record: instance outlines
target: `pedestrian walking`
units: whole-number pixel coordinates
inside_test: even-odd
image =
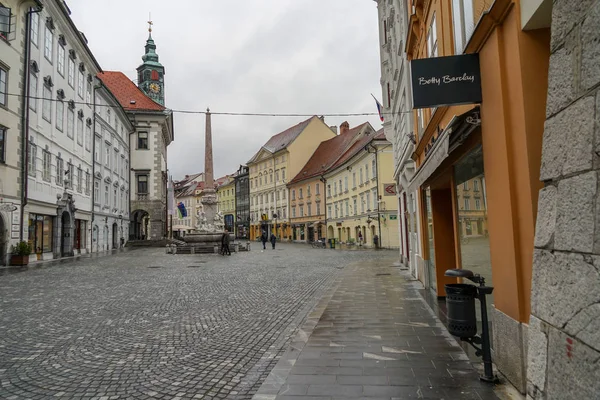
[[[221,240],[222,247],[221,251],[224,256],[227,252],[227,255],[231,256],[231,254],[229,246],[230,242],[230,238],[229,233],[227,229],[226,228]]]
[[[261,236],[261,240],[263,247],[263,251],[266,250],[266,242],[268,241],[267,232],[265,231],[263,231]]]
[[[271,234],[270,241],[272,245],[272,249],[274,250],[275,249],[276,237],[272,232]]]
[[[358,235],[359,246],[362,246],[363,240],[362,232],[360,231],[359,230]]]
[[[377,249],[379,248],[379,238],[377,234],[375,236],[374,234],[373,240],[374,248]]]

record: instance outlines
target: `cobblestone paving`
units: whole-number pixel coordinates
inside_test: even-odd
[[[14,399],[71,398],[126,399],[159,398],[247,399],[252,397],[276,363],[300,324],[321,296],[331,290],[333,281],[347,265],[376,257],[394,257],[392,252],[344,252],[314,249],[295,245],[281,245],[278,250],[256,251],[225,257],[210,255],[167,255],[161,249],[135,250],[110,256],[85,259],[32,268],[18,273],[3,271],[0,277],[0,398]]]

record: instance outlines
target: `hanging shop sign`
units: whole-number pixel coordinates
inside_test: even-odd
[[[384,191],[384,196],[394,196],[397,194],[396,189],[396,184],[394,183],[390,183],[392,184],[384,184],[384,188],[383,193]]]
[[[411,60],[413,103],[415,109],[460,104],[467,104],[482,103],[479,53]]]

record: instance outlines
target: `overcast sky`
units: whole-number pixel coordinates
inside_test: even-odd
[[[67,0],[77,27],[86,34],[91,49],[103,70],[119,70],[134,80],[148,34],[148,12],[152,13],[154,24],[152,35],[157,46],[157,52],[166,70],[165,81],[166,107],[175,110],[205,110],[208,106],[214,112],[298,113],[315,114],[377,112],[371,92],[381,100],[377,12],[376,3],[371,0],[177,0],[168,3],[163,0]],[[213,116],[212,121],[215,176],[221,176],[233,172],[252,157],[271,136],[307,118],[287,117]],[[204,169],[204,115],[175,113],[175,140],[168,149],[168,166],[175,180],[184,176]],[[364,117],[325,117],[326,124],[339,126],[345,119],[353,126],[368,120],[377,130],[382,126],[376,116]]]

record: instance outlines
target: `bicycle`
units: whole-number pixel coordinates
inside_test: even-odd
[[[326,248],[326,244],[324,240],[316,240],[318,241],[314,241],[310,242],[312,248],[319,248],[324,249]]]

